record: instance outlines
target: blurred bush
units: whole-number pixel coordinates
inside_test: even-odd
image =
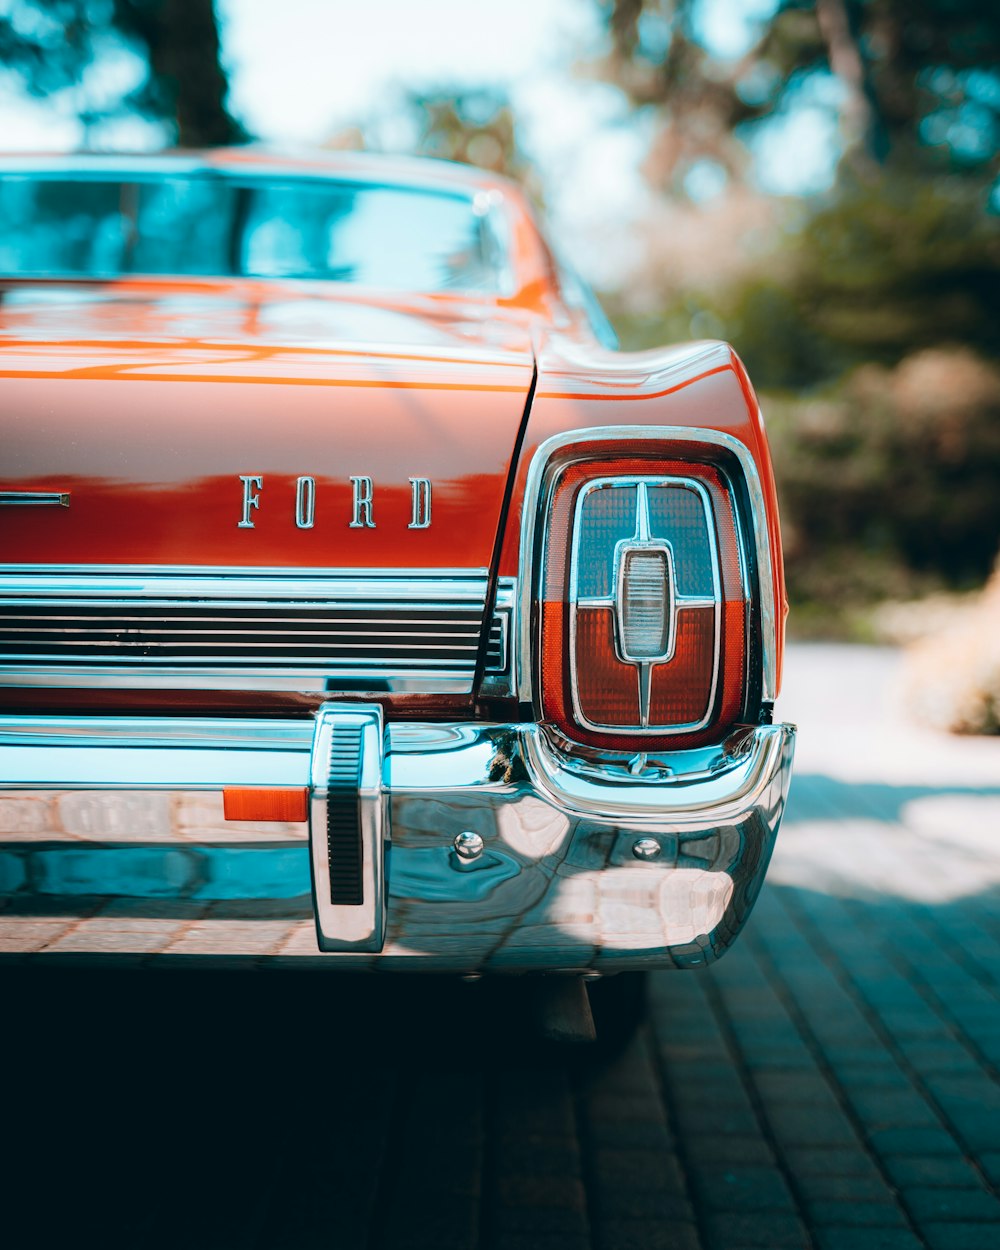
[[[842,381],[806,399],[770,396],[764,404],[780,490],[790,597],[801,609],[799,627],[809,633],[814,622],[829,630],[831,612],[843,627],[855,609],[885,598],[908,598],[943,587],[957,588],[981,583],[988,573],[1000,539],[1000,367],[965,348],[930,348],[910,355],[893,368],[870,363],[853,369]]]
[[[1000,733],[1000,568],[1000,563],[977,604],[958,613],[946,629],[914,645],[905,658],[902,680],[903,697],[910,711],[930,727],[960,733]]]
[[[892,364],[918,349],[943,344],[964,344],[987,356],[1000,357],[1000,218],[987,210],[987,189],[963,179],[918,179],[896,173],[870,180],[844,179],[836,198],[818,208],[789,242],[785,279],[762,276],[730,291],[716,309],[760,386],[810,386],[868,360]]]

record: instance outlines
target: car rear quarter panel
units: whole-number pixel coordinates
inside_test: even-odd
[[[508,522],[503,539],[499,569],[501,576],[518,577],[522,513],[529,467],[540,446],[551,437],[585,428],[627,426],[670,426],[718,431],[734,437],[746,446],[757,464],[767,513],[766,522],[772,559],[770,572],[777,614],[776,664],[779,686],[786,607],[776,489],[760,408],[741,361],[727,344],[712,342],[638,353],[611,352],[555,336],[539,352],[537,385],[528,420],[515,479]]]

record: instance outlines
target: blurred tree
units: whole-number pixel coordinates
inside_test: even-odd
[[[680,187],[685,173],[696,160],[712,157],[734,178],[744,175],[748,157],[737,137],[749,127],[790,108],[808,80],[822,74],[835,79],[845,163],[860,173],[889,162],[908,169],[945,169],[995,178],[1000,122],[1000,6],[977,0],[773,0],[773,7],[748,6],[749,46],[739,57],[720,56],[704,33],[705,0],[600,0],[612,48],[596,70],[621,87],[636,105],[658,109],[664,122],[650,162],[660,181]]]
[[[430,90],[411,89],[405,92],[399,110],[410,122],[415,132],[412,150],[420,155],[470,164],[516,179],[537,196],[540,190],[536,174],[519,146],[514,113],[508,98],[502,90],[493,88],[467,89],[443,86]]]
[[[166,124],[174,141],[183,146],[219,145],[243,141],[248,136],[226,107],[227,78],[220,62],[218,28],[212,0],[7,0],[0,10],[0,64],[19,73],[29,93],[40,97],[76,88],[76,110],[88,132],[100,123],[132,113]],[[108,96],[106,83],[91,93],[87,88],[87,72],[122,50],[134,52],[147,68],[140,86]]]
[[[786,234],[781,264],[762,264],[756,272],[718,291],[686,293],[696,311],[721,335],[736,342],[758,386],[768,389],[801,388],[830,381],[868,360],[893,365],[915,351],[945,345],[970,347],[985,358],[1000,358],[1000,218],[984,211],[982,189],[955,178],[925,179],[906,173],[869,179],[842,178],[836,195],[816,203],[804,220]],[[663,296],[673,338],[683,333],[691,314],[665,290]],[[646,336],[646,345],[667,336],[655,325]]]
[[[659,122],[647,163],[648,180],[660,190],[658,264],[619,294],[622,341],[635,346],[706,334],[735,341],[767,399],[770,438],[781,492],[790,594],[807,626],[811,607],[819,632],[857,605],[984,578],[995,556],[1000,523],[1000,149],[1000,5],[982,0],[733,0],[727,11],[743,25],[731,41],[719,27],[722,0],[600,0],[611,49],[595,69]],[[768,121],[817,104],[836,111],[840,128],[838,177],[828,194],[773,205],[774,227],[756,257],[745,257],[724,283],[695,273],[669,249],[693,217],[725,255],[739,254],[743,229],[733,212],[746,214],[754,136]],[[707,158],[726,172],[709,211],[696,208],[698,185],[691,173]]]

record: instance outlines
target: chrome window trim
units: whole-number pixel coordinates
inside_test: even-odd
[[[776,697],[776,675],[777,620],[772,579],[772,557],[763,492],[757,467],[750,449],[736,437],[721,431],[690,427],[629,425],[586,427],[551,436],[538,446],[529,465],[522,508],[519,556],[520,584],[531,592],[523,594],[519,615],[519,638],[517,676],[518,698],[523,702],[533,702],[540,688],[536,665],[538,648],[533,646],[532,602],[536,599],[537,589],[536,544],[545,532],[540,510],[547,472],[562,451],[579,443],[613,444],[637,440],[681,444],[703,444],[729,452],[738,462],[750,500],[751,526],[758,572],[756,588],[749,583],[745,554],[741,551],[741,569],[748,592],[755,593],[761,610],[762,700],[771,703]],[[738,512],[736,516],[738,547],[746,540]],[[558,463],[570,463],[573,457],[567,457]]]
[[[570,644],[569,666],[571,698],[575,717],[580,726],[593,732],[641,738],[650,735],[661,737],[696,732],[706,727],[712,719],[720,672],[722,603],[718,547],[711,501],[704,485],[693,477],[648,474],[596,478],[588,481],[580,491],[574,510],[569,588]],[[593,491],[604,488],[639,486],[643,485],[677,486],[690,490],[699,497],[705,518],[712,559],[713,597],[681,596],[673,587],[668,649],[663,659],[637,662],[625,659],[618,644],[619,618],[615,622],[616,647],[623,662],[635,664],[641,724],[633,727],[601,724],[590,720],[582,710],[578,688],[576,658],[576,629],[578,608],[604,606],[600,600],[580,600],[578,593],[578,557],[580,525],[584,501]],[[713,673],[705,714],[698,721],[667,725],[648,724],[652,667],[673,658],[676,635],[677,614],[687,608],[713,606]],[[622,602],[623,550],[665,550],[672,569],[673,553],[669,542],[639,544],[637,536],[616,543],[615,566],[616,598],[612,598],[611,605]],[[649,506],[637,500],[637,519],[641,528],[640,509]]]

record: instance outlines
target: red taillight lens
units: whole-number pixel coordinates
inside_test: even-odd
[[[547,497],[544,558],[540,589],[540,662],[542,715],[570,737],[599,746],[634,751],[698,744],[739,717],[744,695],[747,605],[733,497],[720,470],[707,464],[625,457],[572,463],[555,472]]]

